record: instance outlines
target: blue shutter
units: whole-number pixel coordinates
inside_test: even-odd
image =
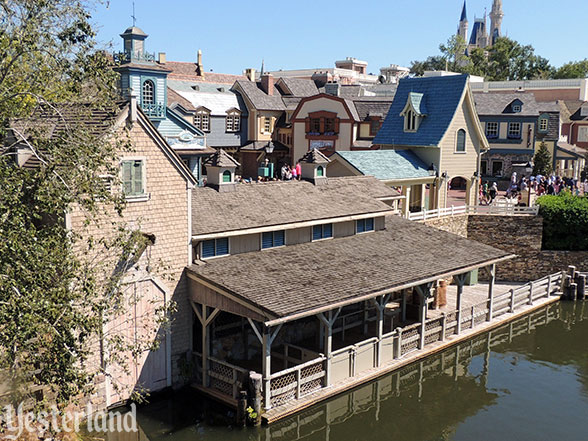
[[[272,233],[270,232],[264,232],[262,235],[262,247],[263,249],[270,248],[273,246],[273,240]]]
[[[227,238],[219,238],[221,239],[216,239],[216,256],[220,256],[229,254],[229,239]]]
[[[202,242],[201,249],[202,250],[201,255],[202,258],[207,258],[215,256],[215,240],[207,240]]]
[[[332,224],[325,224],[323,227],[323,238],[331,238],[332,236]]]
[[[363,220],[357,220],[356,223],[356,231],[357,233],[361,233],[365,231],[365,220],[361,219]]]
[[[372,218],[370,218],[365,220],[365,231],[373,231],[374,229],[374,219]]]
[[[285,245],[285,231],[283,230],[279,231],[274,232],[274,246],[276,247]]]
[[[313,240],[318,240],[322,238],[322,226],[320,225],[316,225],[314,226],[313,227]]]

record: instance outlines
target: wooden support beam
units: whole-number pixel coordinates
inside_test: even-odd
[[[434,283],[430,282],[423,285],[416,286],[416,290],[419,295],[421,306],[420,318],[421,322],[420,335],[419,345],[419,349],[423,349],[425,344],[425,334],[426,330],[425,328],[427,316],[427,299],[431,297],[431,289],[433,284]]]
[[[496,265],[494,264],[487,267],[487,269],[489,276],[488,299],[488,307],[487,322],[491,321],[493,317],[493,307],[494,303],[493,294],[495,281],[496,271]]]
[[[382,352],[381,340],[382,342],[384,319],[384,313],[386,305],[389,301],[391,295],[389,294],[375,299],[372,299],[372,303],[376,306],[377,316],[376,328],[377,332],[376,355],[376,365],[378,368],[381,364]]]
[[[210,335],[208,331],[208,327],[220,312],[219,308],[215,308],[210,314],[207,306],[194,303],[195,302],[190,302],[193,309],[202,327],[202,387],[208,387],[208,364],[210,345]]]
[[[456,311],[457,320],[456,329],[456,333],[458,336],[461,332],[461,327],[462,305],[462,301],[463,287],[465,284],[467,273],[464,274],[456,275],[455,278],[457,285],[457,296],[456,307],[457,313]]]
[[[273,330],[269,327],[265,326],[263,328],[262,344],[263,350],[262,357],[262,367],[264,398],[265,409],[268,410],[272,408],[271,399],[271,347],[281,328],[282,328],[282,323]]]
[[[325,375],[325,387],[330,386],[331,382],[331,372],[332,350],[332,333],[333,325],[337,319],[341,311],[341,308],[339,308],[334,312],[329,310],[326,317],[323,313],[319,313],[317,316],[319,320],[323,323],[324,327],[324,354],[326,358]]]
[[[258,339],[261,345],[262,344],[263,346],[263,339],[262,335],[254,321],[250,318],[247,318],[248,321]]]

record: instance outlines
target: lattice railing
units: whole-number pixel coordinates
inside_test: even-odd
[[[320,357],[301,365],[272,374],[270,381],[270,397],[272,406],[278,406],[294,399],[300,398],[321,388],[322,388],[325,375],[325,369],[324,364],[326,357]]]
[[[425,324],[425,345],[433,343],[442,340],[442,335],[443,317],[439,317],[428,321]]]
[[[209,383],[209,387],[218,391],[225,395],[235,399],[238,398],[238,394],[241,389],[248,374],[247,370],[220,360],[210,357],[209,358],[208,369]]]
[[[415,324],[403,329],[402,333],[401,342],[401,355],[403,356],[410,352],[418,349],[419,342],[420,336],[420,324]]]

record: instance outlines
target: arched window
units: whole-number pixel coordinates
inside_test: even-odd
[[[318,166],[317,169],[317,176],[319,177],[323,177],[324,175],[324,168],[322,166]]]
[[[229,170],[225,170],[223,173],[223,183],[230,183],[231,181],[231,172]]]
[[[466,133],[464,129],[459,129],[457,133],[457,139],[456,152],[465,152],[466,150]]]
[[[143,105],[150,105],[154,104],[154,93],[155,89],[153,81],[149,80],[147,80],[143,83],[142,92],[142,101]]]

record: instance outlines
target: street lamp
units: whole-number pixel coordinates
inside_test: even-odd
[[[273,143],[269,142],[268,143],[265,147],[265,151],[268,155],[272,153],[274,151],[274,147]]]

